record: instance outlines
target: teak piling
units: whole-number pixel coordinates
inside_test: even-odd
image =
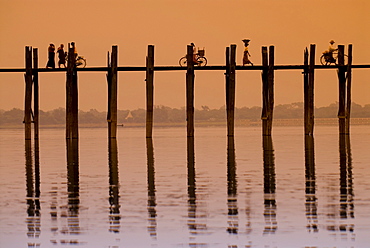
[[[73,43],[72,45],[68,44],[68,58],[66,80],[66,139],[78,139],[79,135],[78,134],[78,90],[77,71],[75,61],[75,55],[74,51],[75,49]]]
[[[32,55],[32,47],[26,46],[25,49],[25,62],[26,72],[24,76],[25,78],[25,96],[24,113],[25,135],[25,140],[31,140],[31,125],[32,119],[31,121],[32,108],[31,104],[32,104]]]
[[[346,122],[346,73],[346,69],[344,65],[344,46],[339,44],[338,49],[338,64],[339,66],[338,71],[339,93],[339,104],[338,111],[339,129],[339,133],[341,134],[345,134],[346,130],[345,124]]]
[[[154,46],[149,44],[148,49],[148,54],[146,60],[146,100],[147,104],[146,123],[146,135],[147,139],[152,137],[153,123],[153,117],[154,95],[154,86],[153,82],[154,78]]]
[[[304,56],[304,63],[305,67],[304,72],[304,123],[305,135],[313,135],[314,125],[314,87],[315,53],[315,45],[311,43],[310,48],[310,53],[306,48]]]
[[[227,47],[226,52],[226,63],[227,67],[226,68],[226,98],[227,120],[227,134],[230,138],[230,136],[234,136],[234,121],[235,99],[235,78],[236,56],[236,45],[231,45],[229,49]]]
[[[186,110],[187,132],[187,137],[194,137],[194,77],[195,79],[194,70],[193,51],[193,47],[189,45],[187,47],[187,63],[186,84]]]
[[[272,130],[273,111],[274,105],[274,46],[269,46],[269,55],[267,51],[267,47],[262,47],[262,68],[263,66],[262,73],[262,103],[263,101],[262,114],[261,118],[262,120],[262,130],[263,136],[271,136]]]
[[[111,60],[109,62],[109,55],[108,58],[108,67],[109,69],[107,74],[108,94],[108,109],[107,113],[108,131],[108,137],[111,138],[116,138],[117,132],[117,83],[118,77],[117,73],[118,55],[118,47],[116,46],[112,46]]]
[[[346,130],[345,128],[346,134],[349,134],[350,132],[350,122],[351,104],[351,93],[352,75],[352,44],[349,44],[348,47],[348,55],[347,72],[346,76],[347,82],[347,103],[346,108],[347,106],[346,113],[346,124],[345,122]]]
[[[33,113],[34,131],[34,138],[36,141],[39,137],[39,92],[38,73],[38,50],[37,48],[33,48],[33,72],[32,70],[33,75],[34,93],[34,109]]]

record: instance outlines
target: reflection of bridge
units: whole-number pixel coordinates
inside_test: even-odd
[[[123,67],[117,65],[118,46],[112,46],[112,51],[108,56],[108,67],[77,68],[73,60],[73,47],[69,45],[67,68],[50,69],[38,68],[38,48],[25,47],[26,67],[21,69],[0,69],[0,72],[25,72],[25,107],[24,111],[25,139],[31,139],[31,123],[34,123],[35,133],[35,138],[38,138],[39,110],[38,73],[49,72],[66,72],[66,138],[78,138],[78,85],[77,78],[78,72],[100,71],[107,73],[108,89],[108,112],[107,116],[108,126],[108,137],[116,138],[117,120],[117,78],[118,72],[135,71],[146,71],[146,96],[147,104],[146,137],[152,137],[153,120],[154,76],[154,71],[166,71],[181,70],[186,71],[186,106],[187,136],[194,137],[194,91],[195,71],[211,71],[218,70],[225,71],[227,122],[228,136],[234,136],[235,79],[236,70],[244,71],[257,70],[262,72],[262,97],[263,101],[262,118],[263,135],[271,135],[274,104],[274,70],[302,70],[304,89],[304,118],[305,134],[312,135],[314,124],[314,83],[315,69],[336,69],[338,73],[339,93],[339,107],[338,111],[339,125],[339,133],[349,133],[351,102],[351,80],[352,69],[361,68],[370,68],[370,65],[352,65],[352,45],[348,45],[348,61],[345,62],[344,45],[338,45],[338,65],[329,66],[315,65],[315,45],[311,43],[309,51],[305,48],[303,65],[274,65],[274,46],[262,47],[262,66],[236,66],[236,44],[226,48],[226,66],[215,66],[195,67],[192,62],[193,50],[191,46],[187,46],[187,67],[173,66],[154,66],[154,46],[149,44],[146,66],[131,67],[127,66]],[[34,106],[32,112],[32,91],[34,95]]]

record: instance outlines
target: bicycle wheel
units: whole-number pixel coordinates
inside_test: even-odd
[[[320,61],[322,65],[328,65],[328,60],[327,62],[326,57],[327,56],[323,55],[320,57]]]
[[[81,68],[85,68],[86,66],[86,59],[80,58],[76,61],[76,63],[77,67]]]
[[[204,57],[198,57],[197,60],[198,64],[196,65],[201,66],[206,66],[207,64],[207,59]]]
[[[348,63],[348,57],[345,53],[344,55],[344,65],[347,65]],[[335,65],[338,65],[338,54],[335,54]]]
[[[185,56],[181,58],[180,57],[179,64],[181,67],[186,67],[187,65],[187,59]]]

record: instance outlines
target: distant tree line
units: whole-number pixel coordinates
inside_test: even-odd
[[[154,111],[154,122],[161,123],[180,123],[186,121],[186,112],[185,107],[179,108],[172,108],[165,106],[155,106]],[[274,108],[274,118],[279,119],[303,119],[303,102],[296,102],[296,103],[276,105]],[[201,109],[195,109],[195,121],[210,121],[217,122],[226,120],[226,110],[224,105],[218,109],[211,109],[207,106],[201,106]],[[55,125],[64,124],[66,115],[64,107],[48,111],[39,110],[40,125]],[[135,110],[118,110],[118,123],[145,123],[146,119],[146,109],[137,109]],[[101,124],[106,123],[107,112],[100,112],[95,109],[87,111],[79,110],[79,123],[84,124]],[[14,108],[8,111],[0,110],[0,125],[18,125],[23,123],[24,113],[21,109]],[[262,107],[242,107],[240,108],[235,108],[235,119],[260,120]],[[324,107],[315,108],[315,118],[337,118],[338,103],[334,103]],[[351,117],[358,118],[370,118],[370,104],[362,106],[352,102]]]

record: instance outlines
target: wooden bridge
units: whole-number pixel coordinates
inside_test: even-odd
[[[149,44],[146,60],[146,66],[118,66],[117,62],[118,52],[118,46],[112,46],[112,51],[108,52],[107,67],[97,67],[77,68],[74,62],[74,47],[68,44],[68,53],[67,68],[61,68],[47,69],[38,67],[38,49],[27,46],[25,48],[25,68],[4,69],[0,68],[0,72],[25,72],[25,103],[24,108],[25,140],[31,140],[31,123],[34,123],[34,140],[39,138],[39,98],[38,73],[47,72],[66,72],[66,139],[78,139],[78,71],[101,71],[107,73],[108,93],[108,106],[107,117],[109,138],[116,138],[117,130],[117,72],[134,71],[146,71],[146,137],[152,137],[154,96],[154,71],[186,70],[186,107],[187,137],[194,137],[194,85],[195,71],[211,71],[218,70],[225,71],[226,102],[227,120],[227,136],[234,136],[235,82],[235,74],[237,70],[257,70],[262,72],[262,100],[263,104],[261,117],[262,121],[262,135],[271,137],[274,105],[274,70],[302,70],[304,89],[304,131],[306,135],[313,136],[314,124],[314,85],[315,69],[336,69],[338,74],[339,92],[339,107],[338,111],[339,129],[339,134],[349,134],[350,124],[352,69],[363,68],[370,68],[370,65],[352,65],[352,44],[348,45],[348,59],[345,64],[345,45],[339,45],[337,65],[315,65],[315,44],[311,44],[308,51],[307,47],[304,52],[304,60],[302,65],[274,65],[274,46],[262,47],[262,66],[236,66],[236,44],[226,48],[225,57],[226,65],[218,66],[195,66],[193,62],[193,46],[187,45],[187,66],[154,66],[154,46]],[[34,105],[32,111],[32,92]]]

